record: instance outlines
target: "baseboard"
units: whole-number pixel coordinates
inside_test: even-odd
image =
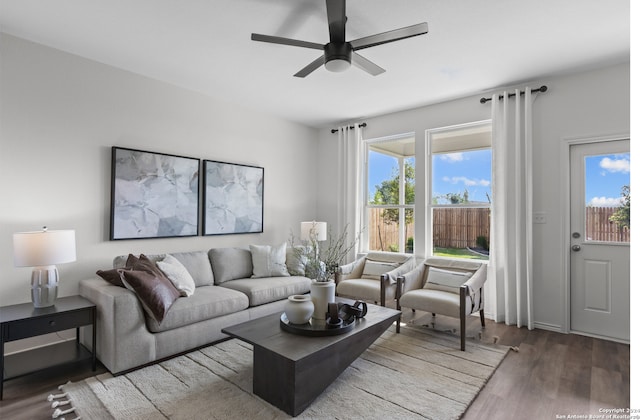
[[[585,336],[593,338],[625,344],[630,344],[630,340],[626,340],[610,337],[600,335],[596,334],[588,333],[580,331],[571,330],[570,333],[572,334]]]
[[[561,333],[566,333],[563,328],[559,325],[540,322],[535,322],[534,320],[534,328],[546,330]]]

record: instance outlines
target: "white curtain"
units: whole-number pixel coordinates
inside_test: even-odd
[[[493,159],[493,203],[491,231],[491,255],[489,267],[490,281],[494,279],[495,311],[496,321],[520,327],[525,326],[533,330],[534,324],[532,297],[533,290],[532,261],[532,108],[533,99],[531,90],[528,86],[523,92],[517,89],[510,99],[507,92],[503,92],[500,99],[498,93],[492,96],[492,113],[494,148]]]
[[[345,126],[338,128],[339,143],[338,152],[338,169],[339,173],[337,186],[339,210],[338,215],[338,225],[334,229],[333,235],[339,235],[346,226],[348,233],[348,243],[357,239],[363,219],[362,174],[362,150],[363,146],[362,131],[358,124],[354,124],[352,128]],[[357,253],[362,251],[362,241],[357,241],[353,251],[347,257],[348,261],[353,261]]]

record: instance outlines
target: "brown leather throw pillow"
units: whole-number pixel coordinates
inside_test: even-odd
[[[122,269],[118,270],[125,287],[135,293],[140,300],[146,312],[151,316],[160,324],[173,303],[180,297],[180,293],[166,276],[157,267],[154,262],[148,259],[145,255],[141,254],[140,258],[130,255],[126,265],[128,269]]]

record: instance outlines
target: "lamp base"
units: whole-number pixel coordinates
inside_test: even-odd
[[[54,264],[49,266],[35,267],[32,272],[31,283],[31,296],[32,302],[35,308],[43,308],[55,305],[58,293],[58,280],[59,276],[57,268]]]

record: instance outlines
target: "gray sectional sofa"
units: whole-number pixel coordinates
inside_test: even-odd
[[[286,268],[275,271],[275,276],[263,271],[256,276],[257,267],[253,264],[256,256],[252,245],[251,249],[235,248],[215,248],[210,250],[170,254],[184,266],[195,282],[195,290],[191,296],[176,298],[160,323],[147,311],[134,291],[113,284],[99,277],[80,281],[80,294],[97,305],[97,358],[114,374],[122,373],[183,352],[227,338],[220,330],[225,327],[274,313],[284,311],[284,305],[290,295],[307,293],[310,289],[311,280],[304,276],[304,267],[296,257],[296,253],[289,247],[286,253]],[[114,269],[123,268],[128,256],[119,256],[114,259]],[[150,261],[161,261],[166,255],[146,255]],[[90,341],[83,338],[84,344],[90,346]]]

